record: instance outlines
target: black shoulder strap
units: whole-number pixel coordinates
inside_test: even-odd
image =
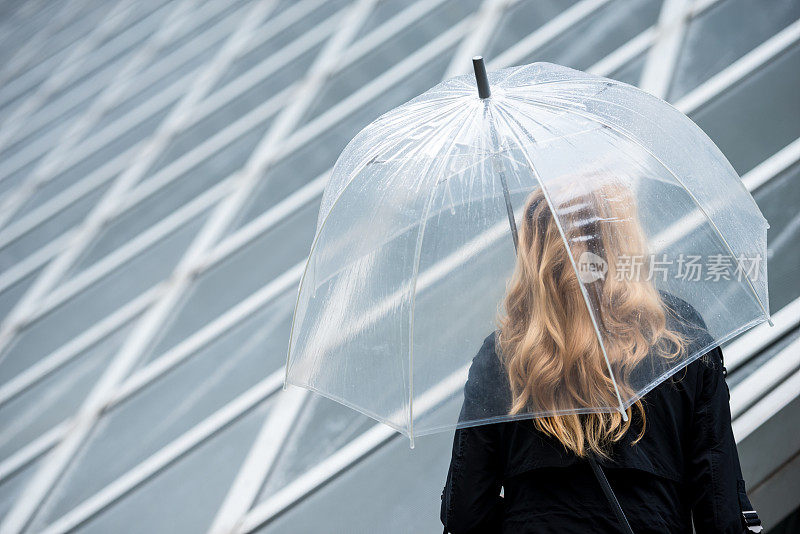
[[[623,511],[601,467],[593,457],[589,456],[589,463],[608,501],[613,511],[622,530],[627,534],[634,534]]]
[[[740,479],[737,482],[737,491],[743,526],[747,532],[759,533],[763,531],[763,527],[757,512],[753,508],[746,493],[744,480]]]

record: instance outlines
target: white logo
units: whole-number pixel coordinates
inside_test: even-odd
[[[608,264],[603,258],[591,252],[585,251],[581,255],[577,263],[579,280],[584,283],[590,283],[604,278],[608,270]]]

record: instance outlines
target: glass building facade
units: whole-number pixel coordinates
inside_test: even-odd
[[[796,526],[800,494],[800,176],[800,0],[362,0],[19,0],[0,3],[0,432],[0,532],[437,532],[440,496],[449,460],[452,432],[419,438],[415,449],[393,431],[331,401],[282,386],[291,317],[326,178],[344,145],[370,121],[446,78],[469,71],[471,55],[484,54],[491,69],[543,60],[632,83],[665,99],[696,121],[726,154],[770,222],[770,300],[775,327],[760,326],[725,348],[735,430],[751,495],[770,531],[781,532]]]

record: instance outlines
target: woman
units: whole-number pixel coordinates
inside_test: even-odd
[[[649,279],[616,276],[615,267],[622,256],[639,254],[647,249],[629,189],[619,184],[607,184],[558,205],[560,230],[540,189],[530,194],[519,233],[518,258],[498,320],[498,329],[486,338],[470,368],[461,415],[462,421],[479,421],[504,413],[521,419],[460,429],[455,432],[451,464],[442,496],[441,517],[446,532],[621,532],[621,526],[587,461],[593,457],[602,467],[634,533],[691,533],[732,533],[747,532],[742,513],[750,510],[731,427],[728,391],[721,352],[708,335],[702,319],[684,300],[656,290]],[[625,418],[617,411],[582,413],[580,407],[620,405],[607,370],[610,364],[623,400],[642,390],[641,375],[653,376],[660,363],[695,353],[706,353],[628,407]],[[563,244],[566,237],[576,259],[586,252],[600,257],[609,266],[605,276],[583,282],[588,297],[600,318],[607,364],[575,270]],[[761,528],[756,516],[746,514],[757,530]]]

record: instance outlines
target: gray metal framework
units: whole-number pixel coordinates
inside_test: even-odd
[[[306,391],[281,390],[282,369],[276,368],[66,512],[43,522],[37,518],[100,424],[117,409],[297,288],[306,259],[301,256],[161,353],[151,354],[203,280],[273,232],[287,232],[280,226],[317,206],[333,161],[294,187],[284,165],[347,120],[362,121],[360,109],[403,85],[421,66],[446,58],[437,75],[443,79],[469,70],[468,58],[486,50],[521,0],[485,0],[425,42],[415,42],[404,56],[319,110],[336,77],[368,64],[373,55],[432,18],[449,0],[404,2],[380,16],[395,0],[356,0],[327,3],[322,0],[216,0],[199,5],[184,0],[139,4],[122,0],[106,8],[92,30],[47,56],[48,42],[80,26],[80,10],[102,10],[88,1],[63,1],[47,24],[13,47],[0,72],[0,257],[43,233],[34,250],[0,270],[0,311],[0,416],[114,333],[129,328],[73,414],[0,458],[0,487],[29,470],[0,524],[0,532],[18,533],[35,524],[46,532],[66,532],[88,523],[266,402],[271,406],[208,526],[209,532],[253,532],[394,439],[392,429],[373,424],[266,498],[258,500],[309,400]],[[194,222],[201,221],[164,277],[44,354],[31,354],[29,364],[8,374],[4,363],[30,329]],[[639,86],[668,99],[691,24],[713,9],[737,0],[652,0],[659,5],[655,21],[583,68],[607,77],[640,60]],[[795,340],[754,368],[731,390],[736,440],[748,445],[756,430],[796,404],[800,347]],[[793,49],[800,40],[800,21],[790,22],[672,103],[692,117]],[[255,132],[258,138],[234,168],[85,265],[85,258],[119,220],[147,210],[203,166]],[[489,58],[492,69],[525,61],[619,3],[612,0],[579,0]],[[760,326],[731,343],[726,352],[731,373],[752,367],[762,353],[800,327],[800,295],[773,315],[775,327]],[[269,79],[300,60],[308,64],[304,71],[175,155],[168,156],[189,131],[222,114]],[[746,187],[754,193],[798,166],[800,137],[779,147],[742,177]],[[464,381],[458,373],[424,393],[414,411],[430,410]],[[459,251],[430,272],[420,273],[419,290],[470,257]],[[68,126],[45,133],[67,101],[86,102]],[[252,217],[252,198],[270,186],[288,191]],[[95,200],[64,232],[44,231],[90,197]],[[154,119],[145,134],[109,154],[107,147]],[[68,180],[70,170],[103,155],[104,161]],[[758,491],[776,491],[774,466]],[[137,102],[136,96],[162,80],[167,80],[159,91]],[[217,43],[197,61],[192,54],[205,42]],[[14,20],[37,22],[30,13],[19,12]],[[262,48],[274,39],[278,44],[267,52]]]

